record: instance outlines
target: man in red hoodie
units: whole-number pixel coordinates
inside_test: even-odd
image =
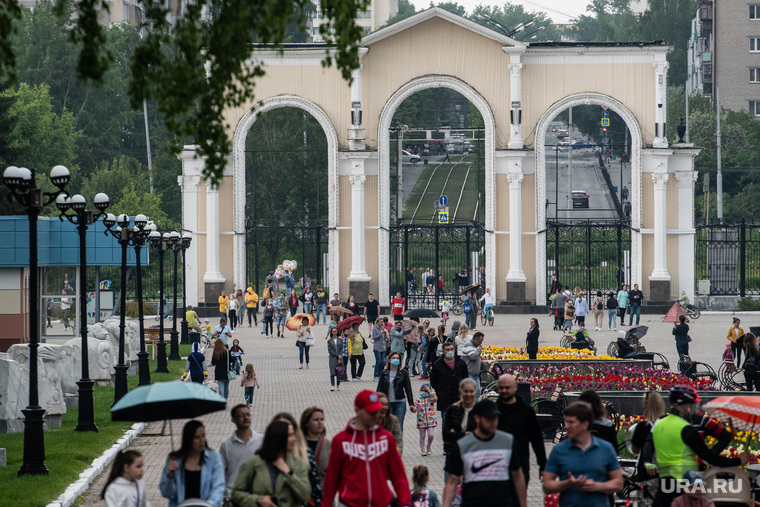
[[[332,442],[329,462],[323,488],[322,507],[331,507],[336,493],[338,493],[339,505],[349,507],[388,507],[395,495],[387,485],[389,478],[397,495],[399,507],[409,507],[411,503],[410,490],[402,461],[393,436],[379,425],[378,410],[382,408],[376,392],[369,390],[359,392],[355,400],[356,417],[350,420],[345,430],[336,435]]]

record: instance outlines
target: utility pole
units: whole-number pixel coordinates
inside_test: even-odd
[[[721,112],[719,94],[719,88],[716,87],[716,99],[717,121],[717,174],[716,181],[717,203],[717,217],[720,224],[723,220],[722,175],[721,150]]]
[[[572,177],[573,173],[572,156],[572,137],[573,139],[572,130],[573,121],[572,116],[572,107],[569,107],[568,138],[571,140],[568,146],[568,175],[567,179],[568,183],[568,188],[566,205],[568,210],[572,210]],[[568,211],[568,219],[571,215],[571,211]]]

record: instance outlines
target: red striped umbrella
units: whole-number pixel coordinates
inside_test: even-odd
[[[760,397],[741,395],[735,396],[721,396],[703,405],[704,411],[712,416],[725,421],[730,420],[735,428],[746,430],[754,430],[756,424],[760,423]]]

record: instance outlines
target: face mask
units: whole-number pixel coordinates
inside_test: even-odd
[[[450,351],[445,354],[445,356],[448,360],[449,358],[449,360],[454,358],[455,354],[453,351]]]
[[[420,394],[421,397],[424,398],[428,398],[430,395],[430,393],[423,391],[421,391]]]
[[[395,359],[391,359],[390,364],[394,366],[398,366],[400,365],[400,361],[401,360],[393,358]]]

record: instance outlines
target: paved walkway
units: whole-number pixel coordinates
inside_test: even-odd
[[[324,340],[318,338],[316,346],[311,349],[311,369],[298,370],[298,349],[294,346],[295,332],[287,332],[285,339],[267,338],[260,334],[261,327],[235,329],[235,336],[245,351],[244,362],[253,362],[263,387],[256,391],[252,408],[253,428],[262,433],[273,415],[281,411],[290,411],[298,420],[304,408],[314,405],[324,408],[328,435],[333,436],[342,429],[353,414],[353,398],[360,390],[377,387],[371,380],[374,360],[369,349],[363,382],[344,383],[340,392],[330,392],[327,354]],[[151,423],[133,445],[144,454],[146,462],[146,479],[151,503],[155,506],[167,505],[157,489],[166,457],[171,449],[167,426],[166,436],[161,434],[163,423]],[[691,353],[695,360],[707,362],[717,367],[726,341],[725,336],[731,322],[731,314],[703,315],[692,327]],[[444,457],[441,451],[440,428],[436,434],[433,456],[423,457],[419,455],[415,415],[408,413],[405,422],[405,448],[403,458],[409,479],[414,465],[424,462],[430,470],[430,487],[442,494]],[[485,332],[485,345],[508,346],[522,346],[531,315],[496,315],[496,326],[477,328]],[[676,365],[677,357],[671,332],[672,324],[662,323],[659,316],[642,316],[641,324],[651,326],[649,334],[642,340],[649,350],[665,353],[672,365]],[[234,430],[227,411],[207,415],[201,418],[205,423],[210,447],[216,449]],[[552,318],[540,314],[541,346],[558,344],[561,334],[551,330]],[[529,506],[541,506],[543,502],[536,466],[533,462],[529,489]],[[105,474],[96,480],[87,492],[81,506],[102,506],[99,496],[105,480]],[[591,332],[601,351],[617,335],[611,331]],[[243,390],[237,382],[231,382],[230,406],[244,401]],[[177,446],[184,421],[173,421],[174,441]],[[744,330],[760,318],[756,315],[742,315]],[[324,336],[327,328],[321,324],[316,327],[316,337]],[[412,381],[415,392],[423,382],[415,377]]]

